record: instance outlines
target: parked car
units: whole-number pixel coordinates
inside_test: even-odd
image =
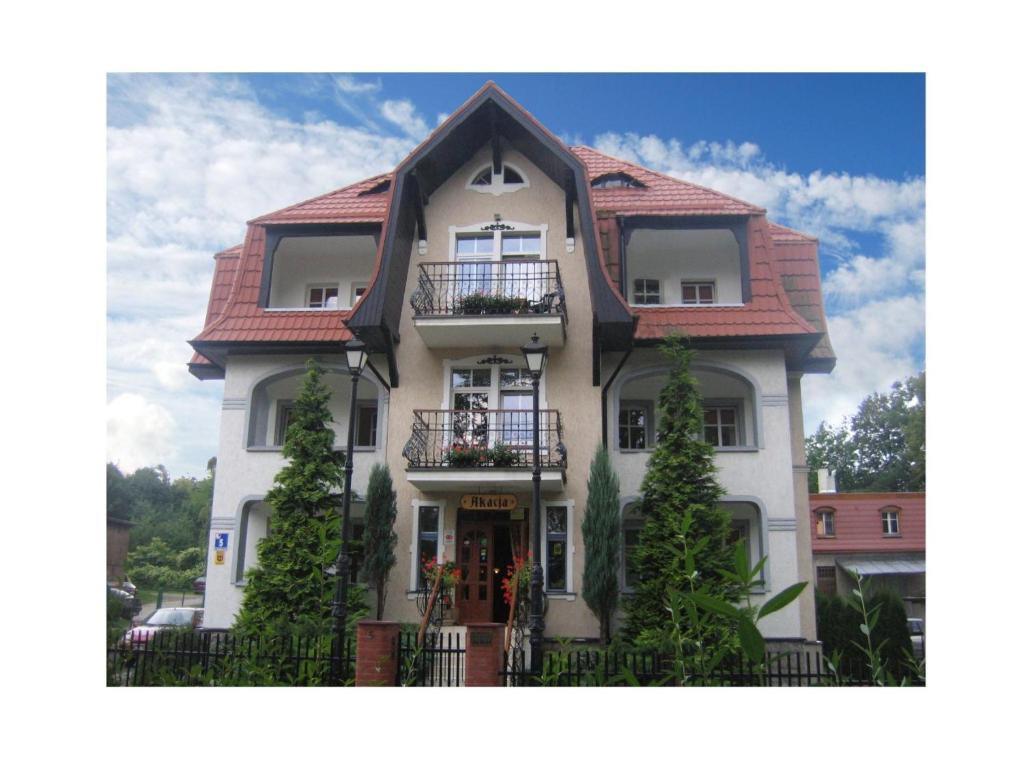
[[[122,618],[130,619],[141,611],[142,606],[139,598],[123,590],[108,586],[107,591],[108,596],[115,598],[119,603],[121,610],[120,614]]]
[[[201,576],[194,580],[192,584],[193,591],[196,593],[205,593],[205,588],[206,580],[205,576]]]
[[[917,618],[907,618],[907,624],[910,635],[914,657],[920,659],[924,659],[924,623],[923,619]]]
[[[120,588],[124,591],[133,596],[137,596],[137,589],[135,585],[130,581],[128,577],[125,577],[122,583]]]
[[[121,641],[121,647],[135,649],[143,647],[150,639],[163,630],[187,628],[198,629],[202,622],[203,612],[202,608],[184,607],[168,607],[159,609],[142,623],[133,627],[126,632]]]

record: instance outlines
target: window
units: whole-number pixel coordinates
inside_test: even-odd
[[[562,592],[567,591],[567,548],[568,508],[564,506],[549,506],[545,508],[546,515],[545,562],[544,571],[547,591]]]
[[[523,172],[507,164],[503,164],[500,173],[494,174],[492,164],[488,163],[486,167],[481,169],[471,177],[468,188],[497,195],[506,192],[511,192],[529,185]]]
[[[624,188],[642,188],[645,186],[634,178],[624,173],[613,173],[604,175],[593,180],[591,184],[592,188],[599,189]]]
[[[355,446],[372,448],[376,446],[376,441],[378,418],[378,411],[377,402],[357,403],[356,416]]]
[[[737,408],[733,406],[726,407],[704,407],[704,441],[712,445],[722,447],[738,446],[738,433]]]
[[[625,450],[643,450],[653,447],[653,421],[652,417],[653,407],[650,401],[629,402],[624,400],[620,405],[619,416],[619,448]]]
[[[307,307],[311,308],[330,309],[337,309],[338,305],[338,285],[320,285],[318,286],[310,286],[308,290],[308,296]]]
[[[355,305],[358,300],[365,292],[367,288],[367,283],[360,282],[358,283],[353,283],[351,288],[350,307]]]
[[[816,570],[817,582],[818,590],[824,594],[832,596],[836,594],[836,566],[818,566]]]
[[[288,427],[293,423],[295,416],[294,402],[290,400],[279,400],[277,404],[277,411],[274,446],[283,446],[285,442]]]
[[[417,538],[416,581],[417,588],[423,588],[423,564],[438,557],[438,530],[440,519],[440,511],[438,506],[421,506],[418,510],[418,534]]]
[[[702,305],[715,303],[715,282],[692,282],[682,281],[681,286],[682,305]]]
[[[828,509],[817,511],[817,537],[835,537],[835,514],[834,510]]]
[[[899,510],[895,509],[882,510],[882,531],[884,536],[900,536],[899,517]]]
[[[631,590],[636,584],[638,580],[638,571],[634,559],[634,553],[640,541],[640,533],[643,526],[643,520],[638,516],[638,505],[632,505],[625,510],[623,520],[622,552],[623,572],[623,585],[626,590]]]
[[[539,259],[541,252],[541,239],[539,233],[506,233],[500,238],[502,259]]]
[[[660,281],[656,279],[646,279],[643,278],[634,280],[634,304],[641,305],[656,305],[661,304]]]

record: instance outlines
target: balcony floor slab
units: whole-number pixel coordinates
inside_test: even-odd
[[[465,315],[441,317],[414,317],[414,324],[426,345],[433,348],[452,347],[508,346],[518,347],[528,342],[532,335],[536,334],[541,342],[551,347],[562,347],[565,342],[564,319],[559,315],[529,315],[508,316]]]

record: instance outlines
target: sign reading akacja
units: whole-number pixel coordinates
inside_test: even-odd
[[[460,507],[465,510],[502,511],[512,511],[516,506],[517,500],[515,495],[511,494],[464,494],[460,500]]]

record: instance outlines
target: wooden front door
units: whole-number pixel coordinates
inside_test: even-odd
[[[460,525],[456,561],[461,573],[460,581],[456,592],[459,624],[492,621],[493,605],[493,581],[492,577],[493,541],[493,523],[474,521],[466,521]]]

